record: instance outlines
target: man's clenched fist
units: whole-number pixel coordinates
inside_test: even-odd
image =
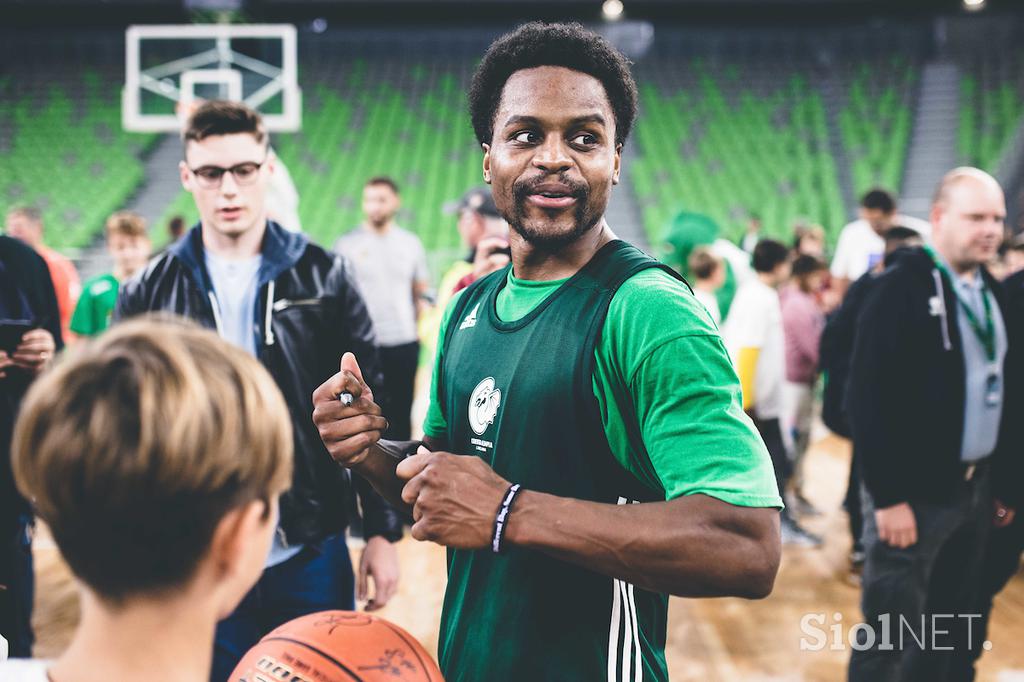
[[[317,388],[313,395],[313,420],[328,451],[334,460],[347,467],[354,466],[366,458],[370,447],[378,441],[388,426],[388,422],[382,415],[381,409],[373,400],[372,389],[365,383],[355,355],[345,352],[340,364],[340,371]],[[346,406],[339,399],[339,395],[346,392],[353,396],[352,404]]]

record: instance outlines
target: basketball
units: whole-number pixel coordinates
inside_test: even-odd
[[[383,619],[364,613],[344,611],[325,611],[294,619],[272,631],[246,654],[229,678],[229,682],[422,682],[443,682],[443,678],[432,657],[419,642],[403,629]]]

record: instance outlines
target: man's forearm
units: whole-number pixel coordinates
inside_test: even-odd
[[[557,558],[630,582],[649,590],[687,597],[737,596],[760,599],[770,593],[778,567],[780,555],[778,512],[774,509],[737,507],[704,495],[691,495],[666,502],[620,505],[603,504],[564,498],[525,490],[516,498],[507,530],[506,541],[525,548],[541,551]]]
[[[382,495],[363,477],[353,472],[351,475],[353,487],[358,498],[363,524],[364,538],[381,537],[395,543],[403,537],[403,515],[384,499]]]
[[[401,495],[405,482],[397,477],[395,469],[402,458],[388,448],[374,444],[366,458],[353,467],[352,471],[361,476],[370,483],[379,494],[398,511],[408,516],[412,516],[412,508],[402,500]]]
[[[431,307],[426,298],[428,287],[426,283],[418,282],[414,282],[412,289],[413,300],[416,319],[418,321],[422,318],[423,314]]]

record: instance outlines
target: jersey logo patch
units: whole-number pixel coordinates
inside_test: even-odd
[[[475,327],[477,323],[477,315],[480,304],[478,302],[467,316],[463,320],[460,325],[459,329],[462,330],[469,328]]]
[[[478,435],[483,435],[489,425],[494,422],[501,400],[501,391],[495,388],[495,382],[493,377],[488,377],[481,381],[474,389],[470,398],[468,415],[471,428]]]
[[[94,296],[98,296],[112,289],[112,284],[108,281],[104,280],[96,283],[91,286],[89,290],[90,294]]]

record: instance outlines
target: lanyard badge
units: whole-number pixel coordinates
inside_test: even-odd
[[[992,364],[989,368],[985,388],[985,406],[991,408],[996,408],[1001,404],[1002,396],[1002,388],[1001,375],[998,365]]]
[[[1002,389],[1001,370],[997,357],[995,325],[987,289],[982,279],[981,294],[985,316],[984,325],[980,321],[972,308],[964,301],[955,285],[955,279],[946,266],[930,247],[926,246],[925,250],[931,258],[936,267],[948,281],[957,299],[961,311],[967,320],[972,331],[984,349],[989,364],[987,372],[985,388],[985,406],[991,408],[997,408],[1002,402]]]

